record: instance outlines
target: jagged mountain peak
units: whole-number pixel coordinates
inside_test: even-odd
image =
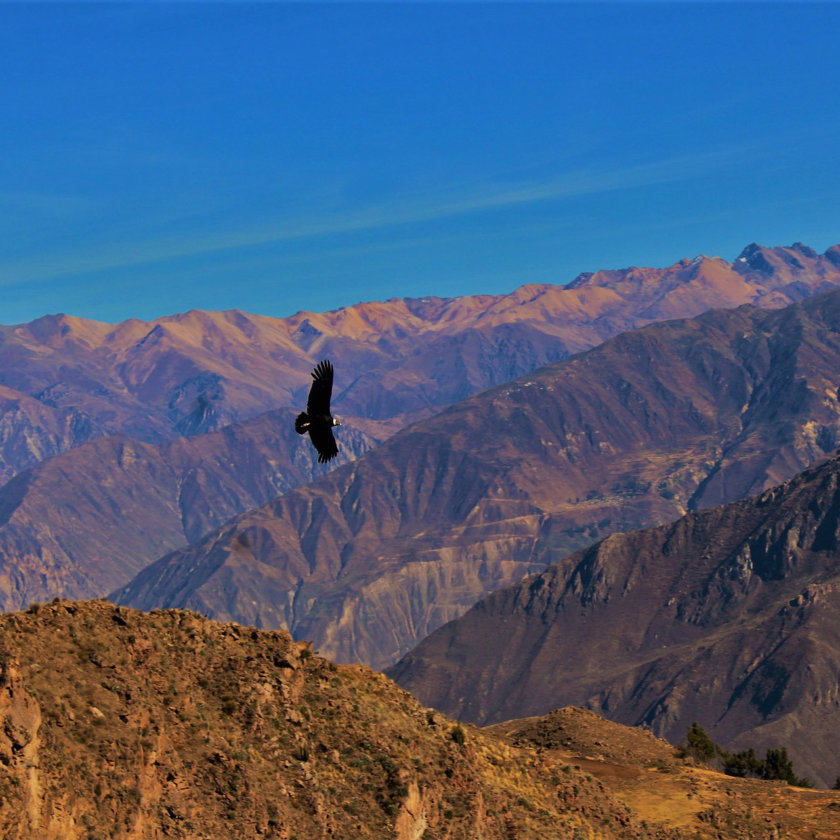
[[[840,654],[836,628],[840,619],[840,455],[834,453],[828,460],[757,496],[688,515],[659,528],[614,535],[564,559],[541,574],[487,597],[461,618],[433,633],[388,673],[426,702],[478,723],[545,712],[561,702],[585,706],[622,723],[643,724],[674,741],[696,719],[723,745],[735,749],[786,746],[807,775],[827,787],[836,779],[836,732],[833,719]]]
[[[790,246],[790,249],[797,251],[810,259],[818,259],[819,256],[816,250],[802,243],[797,241]]]

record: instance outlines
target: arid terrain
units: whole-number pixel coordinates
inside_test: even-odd
[[[540,717],[507,721],[481,730],[517,747],[537,750],[538,754],[569,762],[572,767],[594,777],[644,825],[675,832],[679,837],[728,839],[743,838],[776,838],[789,840],[833,840],[840,835],[840,795],[836,791],[808,790],[779,782],[730,777],[685,757],[671,744],[653,736],[648,730],[621,726],[580,708],[566,707]]]
[[[317,464],[317,453],[293,431],[294,412],[290,409],[272,411],[214,432],[152,445],[116,435],[90,441],[32,467],[0,487],[0,609],[11,610],[58,595],[75,598],[97,596],[126,583],[154,559],[174,549],[183,547],[241,512],[261,505],[327,471],[324,465]],[[373,448],[376,442],[349,423],[341,429],[341,451],[336,461],[343,464]]]
[[[205,536],[235,516],[310,482],[386,440],[410,420],[425,417],[453,401],[591,345],[621,329],[662,317],[747,301],[774,308],[835,286],[840,278],[840,249],[821,255],[799,244],[790,248],[747,248],[732,265],[714,257],[685,260],[667,269],[632,269],[581,276],[570,286],[523,287],[507,296],[393,301],[283,319],[196,311],[146,324],[134,320],[113,326],[58,316],[0,331],[0,403],[0,476],[15,477],[0,488],[0,608],[15,609],[52,597],[98,597],[123,586],[152,562]],[[668,356],[676,374],[700,379],[701,405],[684,392],[674,395],[683,405],[673,406],[655,392],[670,374],[661,364],[647,371],[642,359],[660,348],[613,344],[613,357],[593,356],[594,375],[609,377],[595,395],[583,365],[559,387],[568,390],[561,429],[539,430],[544,421],[531,417],[501,449],[498,434],[512,418],[496,417],[502,426],[474,440],[439,423],[417,428],[422,441],[454,437],[460,450],[452,463],[435,467],[436,479],[405,478],[436,500],[462,457],[487,460],[480,448],[495,449],[495,476],[515,459],[542,469],[546,446],[568,453],[562,480],[541,475],[542,492],[522,466],[501,499],[495,491],[477,516],[495,525],[501,516],[513,529],[510,546],[498,540],[487,551],[509,553],[512,563],[469,583],[456,602],[429,607],[420,592],[407,638],[371,654],[362,640],[348,655],[326,645],[333,654],[383,665],[494,586],[513,581],[536,565],[522,569],[522,554],[555,504],[539,496],[578,500],[557,546],[575,549],[611,530],[671,519],[687,506],[734,498],[761,483],[763,467],[741,443],[725,456],[707,439],[668,477],[672,462],[658,448],[639,486],[596,468],[615,449],[615,472],[622,472],[630,443],[621,427],[629,389],[654,412],[639,433],[642,442],[650,433],[679,448],[701,414],[706,424],[718,422],[709,412],[741,410],[741,403],[721,407],[718,384],[672,346]],[[786,354],[803,343],[832,364],[834,349],[819,335],[796,336],[796,323],[783,335],[747,349],[760,356],[753,361],[732,344],[737,338],[704,321],[704,344],[694,351],[720,380],[732,374],[739,399]],[[326,354],[338,364],[334,405],[342,420],[339,460],[327,467],[315,463],[309,443],[291,432],[291,415],[305,403],[311,365]],[[794,455],[779,454],[774,478],[786,477],[836,440],[831,406],[806,430],[773,428],[782,440],[793,439]],[[226,594],[227,606],[207,604],[211,614],[272,626],[297,627],[305,615],[275,615],[261,607],[244,609],[235,591]],[[387,532],[394,517],[380,491],[364,516]],[[627,496],[639,495],[620,519],[595,497]],[[426,552],[453,548],[454,534],[424,540]],[[602,452],[581,454],[579,442],[595,435]],[[673,481],[691,486],[697,475],[705,480],[692,500]],[[144,599],[145,606],[172,604],[170,591]],[[723,440],[728,445],[740,418],[730,416]],[[484,422],[460,412],[451,417],[456,424]],[[416,466],[396,463],[386,469],[413,472]],[[663,333],[660,342],[693,340]],[[755,322],[734,325],[754,334]],[[673,410],[673,429],[662,426]],[[185,599],[195,584],[183,583]]]
[[[727,749],[787,747],[800,773],[825,788],[835,780],[840,618],[837,577],[840,385],[840,245],[821,255],[799,243],[787,248],[747,247],[733,262],[702,256],[663,269],[637,268],[580,275],[570,286],[527,285],[507,295],[393,300],[283,318],[201,311],[112,325],[59,315],[0,329],[0,609],[0,619],[0,836],[12,840],[389,837],[397,840],[562,838],[566,840],[763,840],[840,838],[840,795],[730,776],[693,762],[637,724],[677,743],[697,720]],[[312,365],[325,357],[337,364],[333,409],[342,419],[337,463],[321,466],[291,421],[306,401]],[[409,653],[391,672],[420,702],[377,672]]]
[[[730,778],[677,760],[673,748],[645,733],[609,724],[588,713],[566,709],[539,721],[518,721],[486,731],[463,725],[425,707],[385,677],[360,666],[337,666],[280,632],[216,623],[184,611],[160,611],[144,614],[100,602],[54,602],[0,618],[0,834],[9,840],[151,840],[155,838],[276,838],[306,840],[352,837],[406,840],[477,837],[612,840],[766,840],[773,838],[833,838],[840,794]]]

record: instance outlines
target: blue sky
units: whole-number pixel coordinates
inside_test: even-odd
[[[772,246],[802,241],[821,251],[840,241],[840,4],[686,3],[354,3],[177,3],[0,3],[0,323],[17,323],[56,311],[114,322],[130,317],[148,319],[193,308],[243,310],[278,316],[397,296],[502,293],[528,282],[566,283],[580,272],[633,265],[664,265],[705,252],[731,259],[750,241]]]

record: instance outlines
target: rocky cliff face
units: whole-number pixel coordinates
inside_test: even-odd
[[[328,471],[316,462],[313,447],[293,431],[293,410],[277,410],[212,433],[155,445],[120,437],[101,438],[54,457],[15,477],[0,489],[0,609],[20,609],[31,602],[59,596],[74,598],[100,596],[125,583],[157,557],[199,538],[237,514],[261,504]],[[342,428],[339,464],[370,450],[373,440],[351,425]]]
[[[189,607],[216,617],[289,628],[341,661],[363,661],[379,667],[390,664],[438,626],[460,615],[487,592],[510,584],[607,534],[673,520],[688,510],[737,499],[783,481],[833,449],[840,427],[840,293],[833,292],[773,313],[746,307],[652,326],[614,338],[599,347],[472,398],[394,436],[364,458],[231,523],[190,547],[159,560],[113,596],[121,602],[148,609],[159,605]]]
[[[21,471],[62,452],[74,448],[102,433],[86,414],[73,407],[57,408],[20,392],[0,386],[0,483],[4,483]]]
[[[822,785],[832,785],[840,771],[836,722],[840,707],[840,456],[756,497],[688,515],[664,527],[613,536],[560,562],[543,573],[488,597],[459,619],[437,630],[388,673],[424,701],[469,720],[484,722],[544,712],[566,703],[584,705],[623,723],[644,724],[670,740],[678,740],[694,720],[700,722],[720,744],[738,749],[786,746],[803,773]]]
[[[57,453],[102,436],[120,434],[149,443],[212,431],[272,409],[304,404],[313,363],[330,356],[338,367],[336,405],[339,413],[392,422],[394,429],[475,393],[595,345],[618,333],[659,319],[692,316],[711,308],[751,304],[777,308],[840,284],[840,245],[821,255],[799,244],[786,249],[751,246],[733,263],[704,256],[662,269],[635,268],[584,275],[568,286],[527,285],[507,295],[393,300],[382,303],[366,303],[322,314],[303,312],[282,320],[234,311],[212,313],[193,311],[148,322],[133,320],[114,325],[54,314],[28,324],[0,327],[0,476],[3,480]]]

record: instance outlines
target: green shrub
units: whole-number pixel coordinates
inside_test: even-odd
[[[734,753],[725,753],[723,757],[723,769],[726,774],[736,777],[746,778],[747,777],[761,777],[764,769],[764,761],[758,758],[753,748],[746,750]]]
[[[397,766],[393,760],[388,756],[384,755],[379,756],[377,760],[384,770],[389,774],[397,773]]]
[[[709,763],[714,759],[718,749],[706,731],[695,721],[689,726],[686,737],[687,744],[683,748],[683,752],[701,763]]]
[[[726,774],[737,777],[749,777],[767,780],[777,780],[784,781],[793,786],[808,788],[814,787],[808,778],[796,777],[791,760],[788,755],[786,748],[769,748],[764,759],[759,759],[752,748],[734,753],[721,752],[723,759],[723,769]]]

